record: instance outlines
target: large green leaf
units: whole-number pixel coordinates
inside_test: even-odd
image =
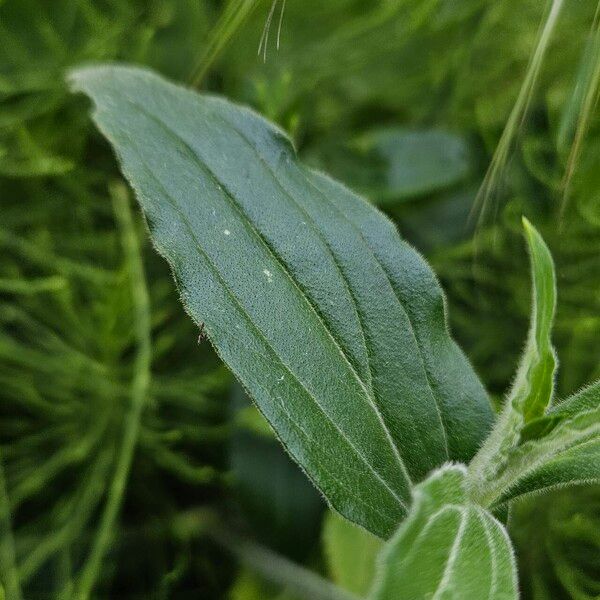
[[[492,432],[470,466],[476,494],[486,494],[485,489],[489,482],[494,482],[499,471],[504,469],[507,457],[520,441],[522,430],[529,423],[543,416],[552,399],[554,386],[554,374],[556,366],[555,353],[550,340],[556,305],[556,284],[553,260],[545,242],[537,231],[527,220],[522,219],[530,255],[532,278],[532,307],[531,322],[525,350],[519,364],[515,381],[506,401],[505,406]]]
[[[290,453],[338,511],[382,537],[390,534],[408,509],[411,483],[448,459],[468,461],[487,432],[492,417],[485,391],[447,330],[443,296],[435,277],[418,253],[400,239],[396,230],[378,211],[340,185],[300,165],[288,137],[253,112],[217,98],[201,96],[171,84],[146,71],[125,67],[104,66],[78,70],[71,75],[74,87],[88,94],[96,103],[95,122],[117,150],[123,170],[136,192],[156,248],[172,266],[185,308],[197,323],[202,323],[215,348],[245,386]]]
[[[465,482],[466,470],[461,466],[448,465],[437,471],[415,489],[414,502],[408,517],[382,551],[378,580],[370,596],[371,600],[442,600],[514,600],[518,597],[516,571],[511,543],[503,526],[488,512],[468,500]]]

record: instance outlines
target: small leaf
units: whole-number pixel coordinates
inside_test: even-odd
[[[287,449],[338,511],[381,537],[390,535],[407,511],[411,484],[448,459],[466,461],[473,455],[492,421],[488,399],[472,368],[447,332],[443,296],[434,275],[420,256],[400,239],[394,226],[368,204],[337,183],[300,165],[291,144],[282,132],[252,112],[218,98],[202,96],[168,83],[147,71],[124,67],[100,67],[77,70],[71,76],[74,87],[88,94],[96,103],[95,122],[113,145],[144,212],[156,249],[170,262],[186,309],[196,322],[201,323],[218,352],[246,388]]]
[[[335,583],[346,590],[363,597],[371,587],[375,573],[376,559],[382,546],[382,541],[371,534],[348,521],[331,510],[325,517],[323,529],[323,546],[330,576]]]
[[[545,415],[529,422],[521,431],[519,444],[522,444],[523,442],[542,438],[549,434],[557,425],[564,421],[565,417],[561,415]]]
[[[483,492],[487,482],[493,481],[498,473],[504,466],[508,455],[519,443],[524,427],[542,416],[552,400],[556,362],[555,354],[551,341],[551,333],[556,304],[556,286],[553,260],[548,249],[539,233],[524,217],[523,223],[530,256],[533,286],[531,323],[525,350],[520,362],[514,384],[506,401],[505,406],[492,432],[470,465],[476,495]]]
[[[564,418],[574,416],[588,410],[594,410],[600,406],[600,379],[584,388],[575,394],[551,408],[548,414],[552,416]]]
[[[525,422],[542,415],[551,402],[554,385],[554,374],[556,366],[556,356],[550,340],[556,305],[556,285],[554,265],[550,252],[537,230],[524,217],[523,222],[531,258],[533,289],[533,296],[531,326],[525,352],[520,364],[515,383],[509,399],[514,409],[522,413]]]
[[[521,443],[530,440],[543,438],[553,430],[560,423],[583,412],[596,409],[600,404],[600,381],[596,381],[550,409],[547,414],[528,423],[521,432]]]
[[[486,598],[496,600],[514,600],[518,598],[516,569],[511,543],[503,526],[487,511],[469,501],[466,492],[466,470],[461,466],[447,465],[434,473],[414,490],[414,500],[408,517],[382,551],[378,580],[370,596],[371,600],[418,600],[433,599],[478,600]]]
[[[491,500],[495,505],[501,505],[516,497],[566,485],[587,484],[600,482],[600,382],[596,382],[556,407],[545,417],[540,420],[541,424],[545,421],[553,425],[545,435],[539,435],[523,442],[509,455],[505,467],[489,491]]]

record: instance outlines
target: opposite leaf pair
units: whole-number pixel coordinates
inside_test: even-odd
[[[407,516],[388,546],[383,574],[374,593],[374,598],[472,597],[515,598],[515,569],[506,532],[485,508],[500,507],[513,497],[565,481],[578,481],[591,452],[598,454],[598,390],[594,387],[545,415],[553,387],[554,358],[549,338],[556,299],[552,261],[540,236],[526,224],[533,265],[535,302],[529,343],[508,406],[487,440],[494,419],[486,392],[447,329],[444,298],[435,276],[420,255],[400,238],[393,224],[373,207],[336,182],[300,164],[286,135],[254,113],[218,98],[197,95],[138,68],[103,66],[79,70],[70,75],[74,88],[85,92],[96,102],[95,121],[117,151],[124,173],[135,190],[157,249],[171,265],[185,308],[198,324],[202,323],[217,351],[243,384],[286,448],[337,511],[379,536],[388,539]],[[468,471],[446,463],[468,463],[482,446]],[[598,479],[597,467],[586,472],[585,479]],[[413,572],[408,590],[402,571]],[[482,569],[483,556],[490,566]]]

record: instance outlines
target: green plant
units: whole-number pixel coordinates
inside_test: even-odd
[[[514,384],[496,424],[486,392],[468,362],[448,333],[444,297],[434,275],[421,257],[399,237],[393,225],[376,210],[341,185],[301,165],[286,135],[252,112],[215,97],[201,96],[165,82],[150,72],[127,67],[101,66],[73,71],[71,84],[94,99],[96,124],[112,144],[142,208],[156,249],[170,264],[187,312],[205,330],[218,352],[246,388],[286,448],[337,511],[389,542],[385,545],[372,598],[516,598],[517,580],[511,545],[502,521],[514,500],[564,485],[597,482],[600,476],[600,381],[553,407],[555,358],[550,338],[556,303],[554,264],[543,239],[525,219],[524,226],[532,264],[533,298],[530,332]]]

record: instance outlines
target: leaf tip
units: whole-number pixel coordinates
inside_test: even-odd
[[[136,67],[130,67],[117,63],[93,63],[91,64],[84,64],[68,69],[65,75],[65,79],[70,89],[73,93],[81,92],[89,95],[94,88],[94,84],[105,82],[108,80],[113,80],[120,74],[126,72],[140,74],[144,70]]]
[[[534,225],[523,215],[521,218],[525,236],[530,250],[533,254],[541,249],[547,254],[549,259],[551,260],[547,247],[541,235]]]
[[[530,238],[537,232],[535,228],[532,224],[527,218],[526,216],[522,215],[521,218],[522,225],[526,236]]]
[[[74,93],[84,91],[84,82],[89,76],[91,71],[95,70],[99,67],[87,66],[77,66],[66,71],[65,79],[70,90]]]

